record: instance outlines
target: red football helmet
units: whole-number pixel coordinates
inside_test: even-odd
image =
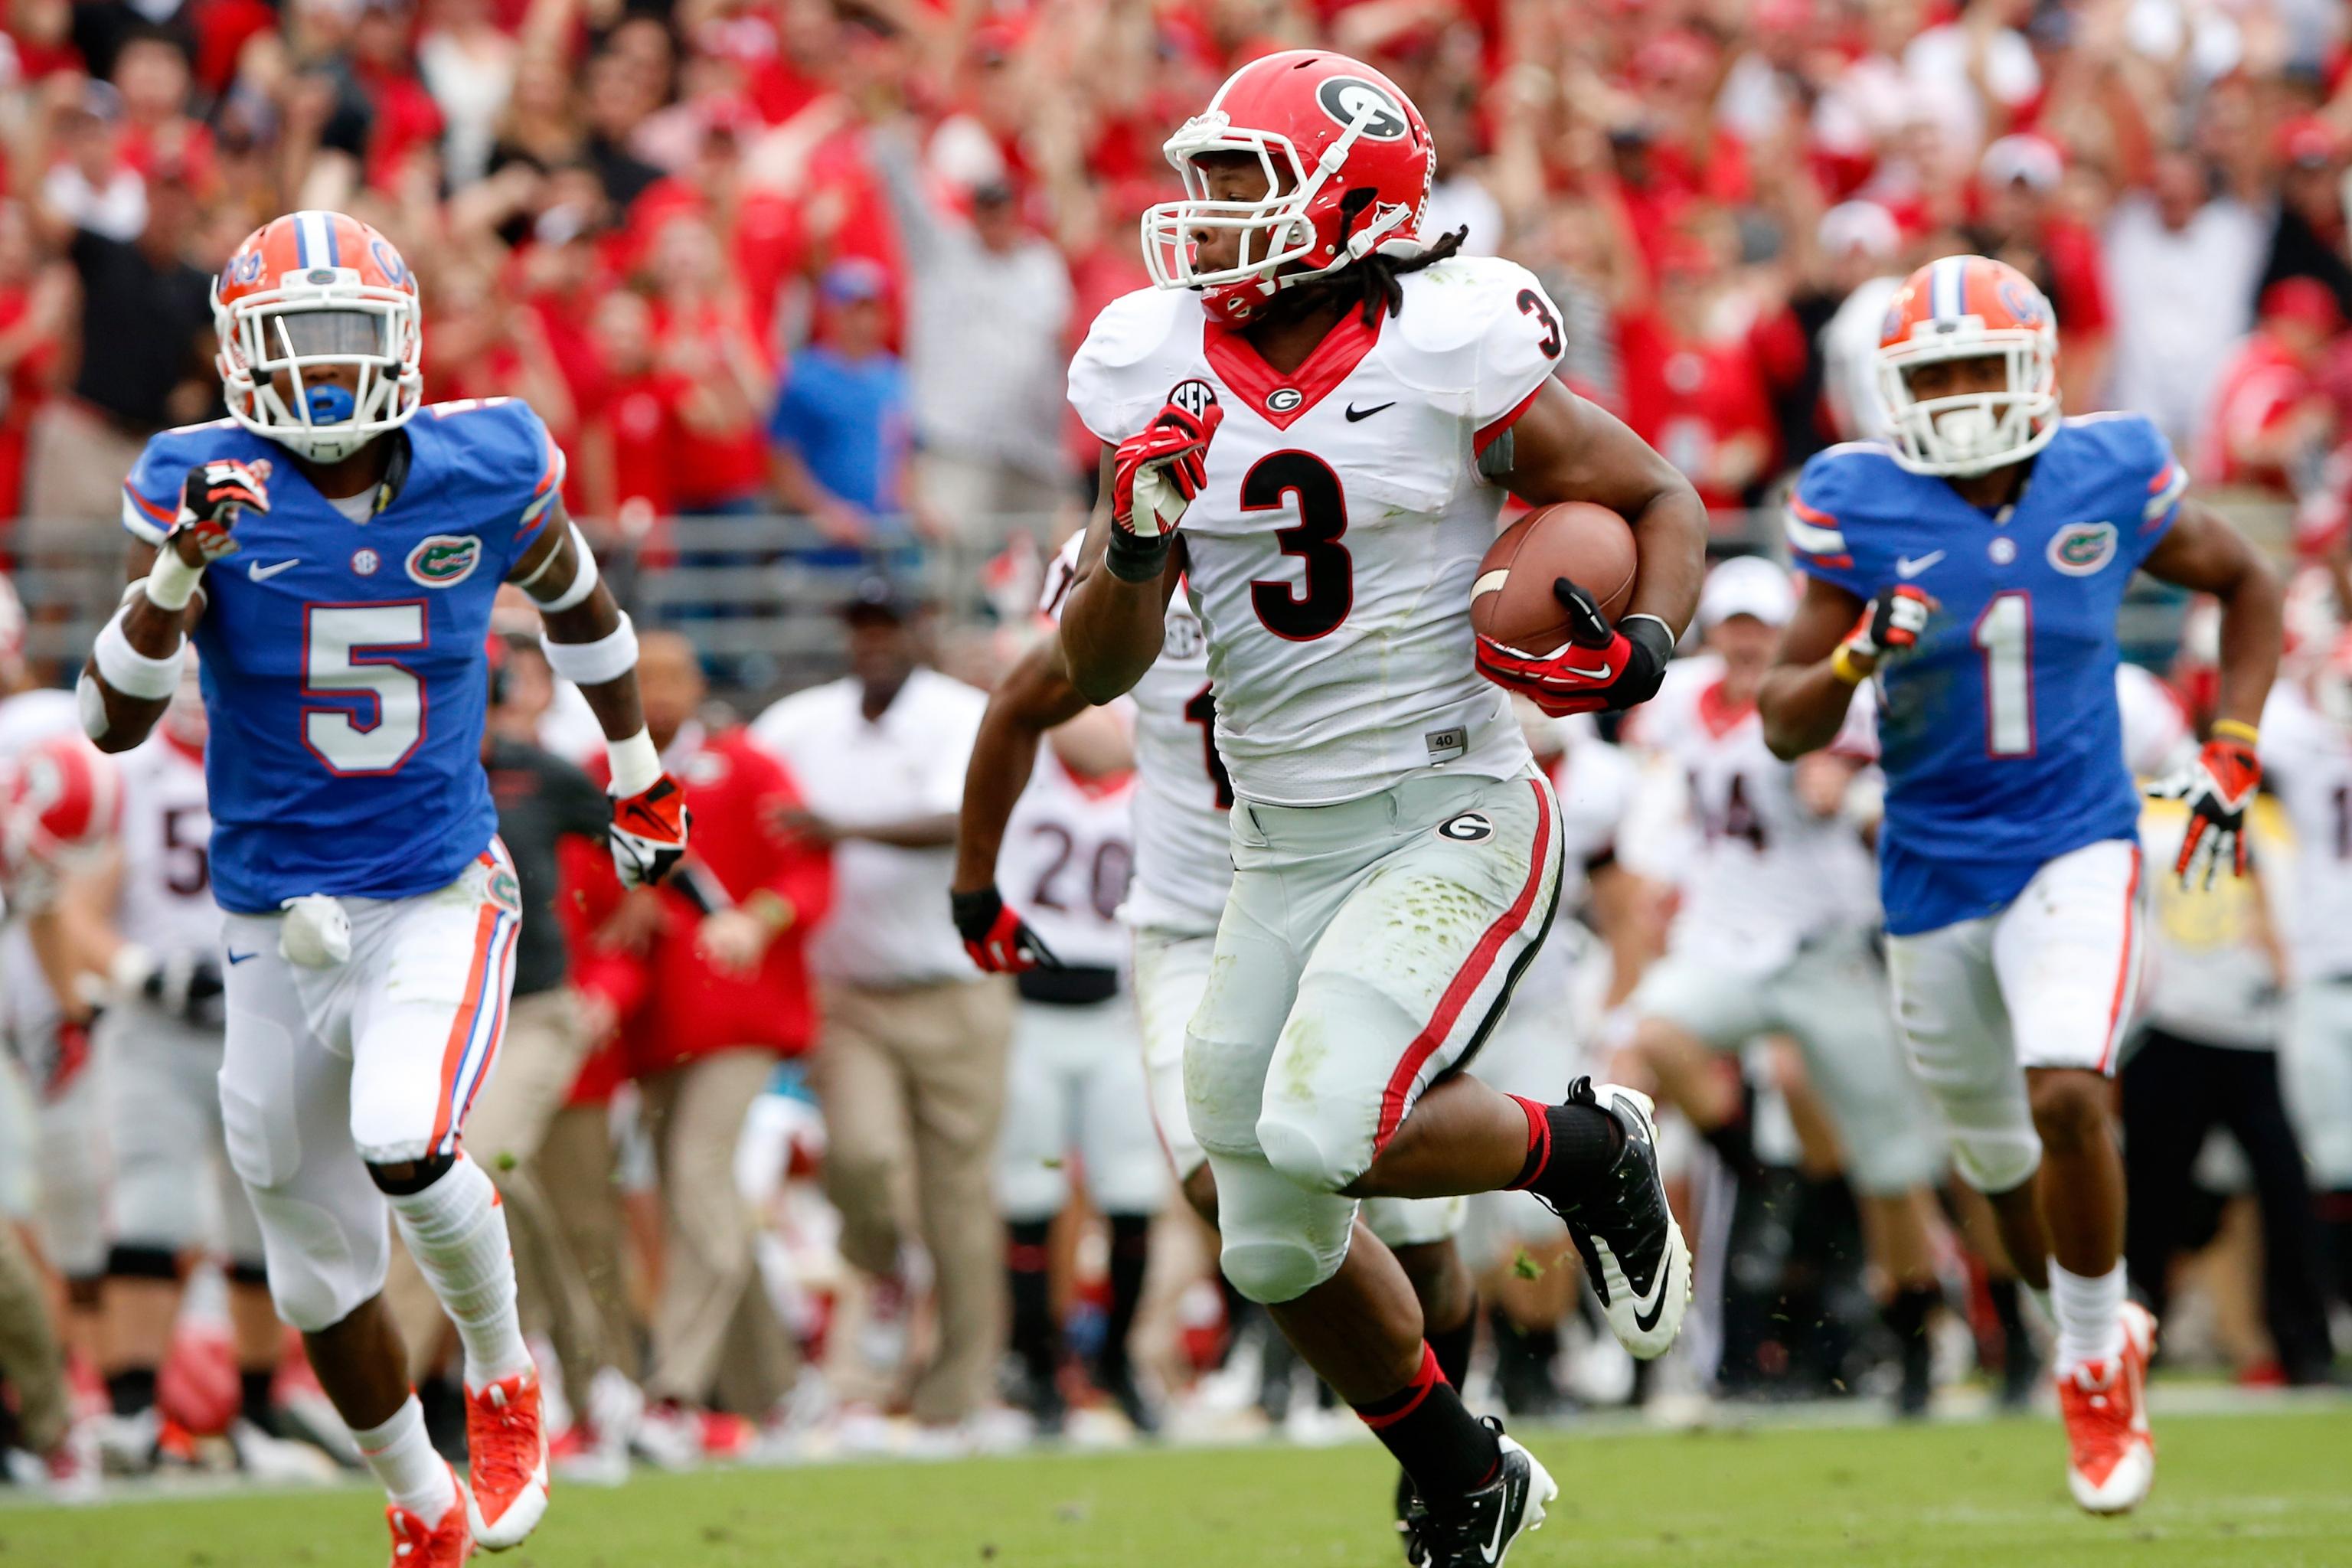
[[[1889,417],[1889,440],[1899,466],[1916,473],[1959,477],[1981,474],[2032,457],[2054,437],[2062,417],[2055,368],[2057,343],[2053,310],[2037,287],[2012,266],[1986,257],[1964,255],[1943,258],[1914,271],[1889,305],[1876,358],[1879,388]],[[1923,363],[1999,356],[2007,365],[2004,390],[1915,399],[1908,374]]]
[[[243,426],[317,461],[335,462],[408,421],[422,404],[421,313],[415,279],[391,242],[368,225],[339,212],[300,211],[278,217],[249,236],[231,257],[214,285],[212,299],[219,347],[216,359],[229,412]],[[305,373],[335,364],[356,366],[356,386],[310,383]],[[290,378],[290,397],[277,385],[281,373]]]
[[[1272,53],[1244,67],[1224,81],[1205,110],[1184,123],[1164,142],[1163,153],[1185,182],[1186,198],[1152,206],[1140,222],[1145,259],[1157,287],[1198,289],[1210,314],[1231,326],[1248,321],[1282,288],[1329,273],[1373,252],[1412,256],[1423,249],[1421,229],[1434,172],[1430,132],[1411,100],[1384,75],[1348,57],[1320,49]],[[1265,175],[1266,194],[1255,201],[1213,200],[1197,160],[1210,153],[1254,155]],[[1196,235],[1210,229],[1239,230],[1240,260],[1230,268],[1198,269]]]
[[[6,764],[0,796],[0,858],[12,879],[35,868],[50,870],[71,868],[110,843],[119,826],[121,791],[117,765],[77,732],[53,734],[34,743]]]

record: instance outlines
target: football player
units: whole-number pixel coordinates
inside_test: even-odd
[[[1945,1111],[1958,1170],[1993,1202],[2013,1264],[2053,1310],[2071,1492],[2090,1511],[2127,1510],[2147,1492],[2155,1460],[2141,1390],[2155,1325],[2124,1293],[2122,1169],[2110,1108],[2117,1044],[2129,1021],[2141,963],[2138,795],[2124,763],[2116,699],[2117,611],[2136,567],[2221,601],[2220,696],[2210,741],[2170,787],[2193,816],[2174,873],[2200,881],[2243,867],[2238,831],[2260,775],[2256,730],[2282,645],[2280,589],[2252,547],[2210,510],[2182,498],[2189,479],[2151,422],[2130,413],[2061,416],[2052,306],[2021,273],[1989,258],[1954,255],[1913,272],[1887,313],[1877,363],[1889,440],[1833,447],[1807,463],[1789,505],[1787,536],[1807,586],[1759,700],[1773,753],[1790,759],[1832,742],[1863,681],[1874,682],[1886,795],[1879,876],[1899,1024],[1921,1076]]]
[[[223,1052],[223,977],[206,847],[210,826],[203,774],[206,725],[194,659],[152,735],[121,760],[121,827],[108,889],[110,1005],[94,1030],[106,1067],[103,1100],[113,1163],[100,1356],[111,1411],[97,1436],[109,1467],[136,1473],[152,1467],[163,1433],[157,1381],[170,1347],[186,1254],[216,1238],[226,1268],[241,1405],[226,1434],[238,1468],[260,1480],[331,1479],[335,1467],[320,1449],[278,1436],[271,1396],[282,1336],[268,1291],[262,1244],[252,1207],[227,1161],[216,1080]]]
[[[1944,1144],[1895,1037],[1884,971],[1872,947],[1876,916],[1869,854],[1846,805],[1860,763],[1826,752],[1790,765],[1768,752],[1755,705],[1757,689],[1797,599],[1787,571],[1758,557],[1724,561],[1710,573],[1698,610],[1708,654],[1673,668],[1656,700],[1632,716],[1630,743],[1663,755],[1689,781],[1689,811],[1698,837],[1664,957],[1645,974],[1630,1005],[1637,1022],[1633,1045],[1671,1100],[1738,1173],[1758,1168],[1740,1096],[1710,1058],[1769,1033],[1791,1036],[1804,1055],[1811,1081],[1827,1105],[1858,1205],[1885,1318],[1901,1351],[1900,1414],[1924,1415],[1933,1391],[1929,1316],[1939,1300],[1929,1189],[1945,1166]]]
[[[496,1053],[503,1025],[520,903],[479,759],[487,687],[485,646],[493,596],[510,579],[541,605],[551,665],[582,688],[609,741],[614,796],[611,847],[625,882],[657,880],[684,853],[685,799],[646,733],[635,687],[635,637],[559,500],[564,459],[538,416],[523,403],[495,398],[421,407],[421,320],[415,279],[389,240],[347,215],[304,210],[271,221],[237,247],[213,289],[217,362],[230,417],[152,437],[125,482],[123,521],[149,559],[98,639],[78,686],[86,730],[103,750],[123,752],[142,742],[177,687],[188,637],[202,651],[213,894],[223,910],[226,1037],[219,1083],[229,1157],[255,1205],[278,1312],[303,1331],[316,1372],[386,1491],[396,1563],[430,1568],[520,1542],[547,1507],[547,1457],[539,1379],[520,1332],[507,1229],[489,1181],[459,1143],[465,1114]],[[466,1365],[468,1486],[433,1452],[380,1291],[386,1272],[386,1207],[458,1331]]]
[[[1202,619],[1215,690],[1214,740],[1232,780],[1234,878],[1184,1056],[1189,1121],[1215,1173],[1224,1272],[1377,1432],[1412,1479],[1424,1508],[1414,1550],[1435,1563],[1498,1562],[1557,1489],[1520,1447],[1475,1419],[1438,1372],[1414,1295],[1388,1249],[1353,1232],[1358,1201],[1528,1187],[1568,1220],[1621,1340],[1645,1357],[1671,1343],[1688,1300],[1688,1255],[1657,1177],[1647,1099],[1580,1079],[1556,1106],[1503,1095],[1454,1070],[1480,1043],[1551,919],[1561,882],[1559,815],[1501,688],[1522,689],[1555,712],[1630,707],[1654,693],[1701,579],[1705,510],[1682,476],[1616,420],[1557,383],[1561,318],[1529,272],[1423,231],[1433,153],[1423,120],[1393,82],[1343,55],[1290,50],[1244,65],[1164,146],[1187,194],[1145,215],[1145,259],[1157,286],[1117,300],[1097,318],[1069,372],[1072,405],[1103,444],[1100,508],[1061,632],[1073,682],[1095,702],[1130,688],[1158,658],[1180,582]],[[1579,584],[1555,587],[1575,637],[1557,649],[1522,650],[1473,637],[1470,591],[1507,492],[1537,503],[1591,500],[1631,521],[1641,563],[1629,612],[1612,625]]]
[[[1134,872],[1121,916],[1132,931],[1133,975],[1149,1112],[1170,1166],[1188,1203],[1213,1226],[1217,1217],[1215,1184],[1202,1147],[1192,1134],[1183,1083],[1184,1030],[1207,985],[1217,923],[1230,887],[1230,779],[1216,750],[1205,639],[1190,600],[1180,594],[1168,603],[1162,653],[1135,687]],[[993,692],[974,744],[959,828],[953,911],[974,963],[990,971],[1024,973],[1060,950],[1047,948],[997,890],[997,866],[1007,821],[1034,763],[1040,736],[1087,710],[1056,634],[1035,643]],[[1448,1380],[1457,1385],[1467,1372],[1475,1330],[1475,1296],[1454,1239],[1465,1215],[1459,1201],[1382,1199],[1365,1205],[1367,1229],[1395,1253],[1422,1306],[1427,1338]],[[1076,579],[1085,536],[1069,540],[1046,571],[1040,611],[1055,620]]]

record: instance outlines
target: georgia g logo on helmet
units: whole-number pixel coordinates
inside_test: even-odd
[[[1360,118],[1364,121],[1360,135],[1373,141],[1399,141],[1407,135],[1411,127],[1395,101],[1377,85],[1360,78],[1339,76],[1327,79],[1317,90],[1317,102],[1341,127],[1355,125]]]

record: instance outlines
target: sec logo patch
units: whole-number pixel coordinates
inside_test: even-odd
[[[1465,811],[1439,824],[1435,831],[1438,836],[1458,842],[1470,843],[1482,842],[1492,837],[1496,832],[1491,818],[1477,811]]]
[[[2092,575],[2105,566],[2116,555],[2117,530],[2111,521],[2075,523],[2059,531],[2051,540],[2047,553],[2050,565],[2063,574],[2079,576]]]
[[[482,552],[481,542],[478,536],[431,535],[423,540],[410,552],[405,563],[406,574],[420,585],[440,588],[454,586],[470,576],[479,563]]]
[[[351,568],[355,574],[362,576],[372,575],[379,569],[380,558],[374,549],[363,547],[355,551],[351,559]]]

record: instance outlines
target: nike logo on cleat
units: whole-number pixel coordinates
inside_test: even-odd
[[[299,557],[273,563],[266,567],[257,562],[249,563],[247,569],[249,579],[256,583],[263,582],[300,563]]]
[[[1662,1269],[1657,1278],[1654,1279],[1648,1305],[1645,1311],[1637,1297],[1634,1318],[1637,1327],[1645,1333],[1654,1331],[1661,1319],[1665,1300],[1665,1271]]]
[[[258,952],[250,952],[239,953],[230,950],[227,953],[227,961],[232,965],[241,963],[258,956]]]
[[[1359,422],[1394,405],[1394,400],[1360,410],[1350,403],[1345,410],[1345,418],[1350,423]]]

